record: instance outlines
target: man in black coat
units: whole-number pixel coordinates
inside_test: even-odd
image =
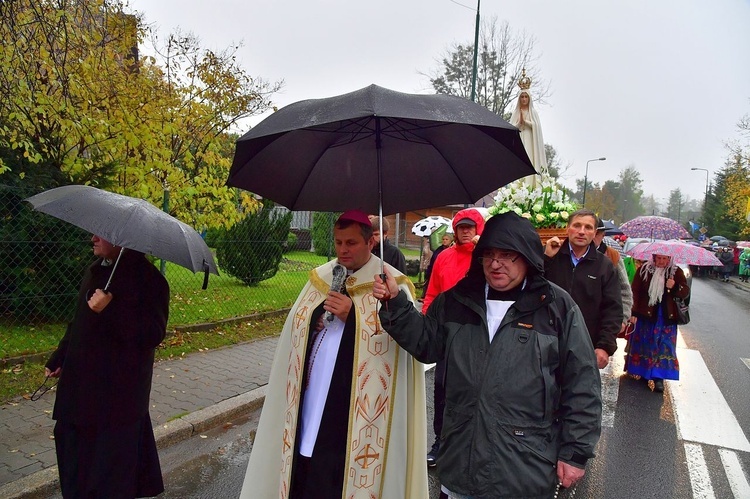
[[[545,246],[545,277],[550,281],[560,286],[570,294],[581,310],[596,353],[598,368],[603,369],[609,362],[609,358],[617,349],[616,337],[621,328],[623,315],[622,298],[616,270],[608,257],[596,250],[593,242],[597,226],[597,217],[592,210],[582,209],[571,214],[568,221],[568,236],[563,242],[557,237],[550,238]]]
[[[405,257],[401,251],[395,246],[390,243],[388,236],[390,225],[387,219],[382,218],[382,228],[380,225],[380,217],[370,214],[369,219],[373,227],[373,235],[375,244],[372,250],[372,253],[404,274],[406,274],[406,264]],[[381,236],[383,239],[383,254],[382,259],[380,253],[380,244]]]
[[[164,489],[149,410],[149,404],[155,349],[165,337],[169,303],[169,285],[158,270],[142,253],[117,247],[95,235],[92,239],[94,256],[100,257],[86,270],[79,292],[76,313],[58,347],[46,364],[45,375],[60,378],[52,418],[56,420],[54,432],[61,490],[64,497],[84,497],[119,498],[150,497],[160,494]],[[103,290],[111,276],[110,289]]]

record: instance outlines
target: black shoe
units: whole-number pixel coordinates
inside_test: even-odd
[[[655,379],[654,382],[654,391],[656,392],[660,392],[660,393],[664,391],[664,384],[663,380],[659,379]]]
[[[435,467],[440,446],[440,442],[436,441],[427,455],[427,467]]]

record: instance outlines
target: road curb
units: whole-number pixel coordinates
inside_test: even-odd
[[[158,450],[175,444],[227,422],[249,412],[259,409],[263,405],[266,394],[266,385],[225,400],[206,408],[187,414],[182,417],[153,428]],[[0,487],[0,498],[7,499],[40,499],[48,497],[59,491],[58,467],[55,465],[19,479]]]

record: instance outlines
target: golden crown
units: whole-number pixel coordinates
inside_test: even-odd
[[[530,78],[526,75],[525,68],[523,68],[521,77],[518,81],[517,83],[518,87],[522,90],[528,90],[530,87],[532,82]]]

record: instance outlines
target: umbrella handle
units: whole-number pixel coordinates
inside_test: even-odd
[[[107,292],[113,276],[115,272],[121,258],[126,248],[122,247],[119,253],[109,277],[109,278],[105,286],[103,291]]]
[[[209,267],[205,259],[203,261],[204,278],[203,281],[202,289],[205,290],[207,289],[209,278]]]

